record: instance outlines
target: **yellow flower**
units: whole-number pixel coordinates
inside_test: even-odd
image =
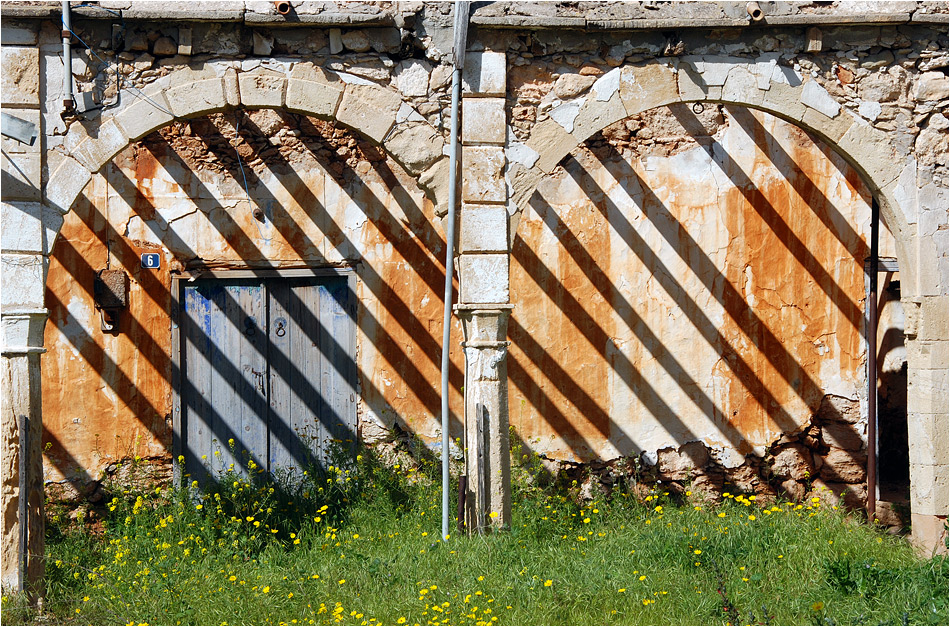
[[[339,586],[340,585],[344,584],[346,580],[344,579],[340,579],[338,582]]]
[[[694,552],[694,554],[699,555],[703,552],[699,549],[695,549]]]
[[[624,593],[626,590],[626,588],[620,588],[619,590],[618,588],[618,593]]]
[[[403,624],[406,622],[406,618],[404,617],[400,617],[397,621],[398,624]]]
[[[544,582],[544,586],[547,587],[551,587],[553,583],[553,581],[549,579]]]
[[[720,512],[717,516],[720,518],[725,518],[726,516],[727,515],[723,512]]]
[[[494,519],[498,517],[499,515],[498,513],[493,511],[489,514],[490,518]]]
[[[269,593],[270,589],[270,587],[269,586],[265,586],[262,590],[263,593],[265,594]]]
[[[756,517],[753,515],[749,515],[748,518],[751,522],[752,521],[756,520]]]
[[[818,612],[822,610],[824,606],[823,602],[817,602],[812,605],[812,610]]]

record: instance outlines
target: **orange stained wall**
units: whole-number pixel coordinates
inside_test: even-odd
[[[560,459],[586,461],[655,451],[697,440],[705,442],[721,462],[737,466],[749,452],[761,452],[785,432],[796,432],[806,425],[825,394],[866,399],[863,324],[865,290],[863,265],[868,253],[869,195],[853,170],[821,143],[794,126],[760,111],[726,107],[721,124],[709,135],[685,106],[658,113],[669,137],[644,132],[642,141],[625,130],[590,139],[540,184],[517,228],[511,264],[511,293],[515,308],[510,322],[509,401],[512,425],[535,450]]]
[[[432,443],[438,438],[444,238],[434,218],[432,204],[399,165],[345,131],[319,121],[272,111],[250,112],[238,134],[236,120],[219,114],[162,130],[127,148],[92,181],[67,217],[53,251],[47,285],[48,325],[42,367],[47,480],[84,476],[94,479],[112,462],[130,458],[170,458],[172,440],[171,273],[195,268],[294,267],[336,265],[354,266],[358,277],[357,359],[361,397],[358,410],[362,437],[373,441],[396,422]],[[119,334],[102,333],[92,297],[93,275],[108,264],[130,274],[130,308],[122,314]],[[455,326],[452,381],[455,391],[462,387],[460,332]],[[155,251],[163,255],[160,271],[140,269],[140,252]],[[453,411],[461,416],[461,397],[457,391],[451,397]],[[255,207],[267,215],[263,223],[252,216]],[[249,188],[244,188],[239,165],[244,166]]]

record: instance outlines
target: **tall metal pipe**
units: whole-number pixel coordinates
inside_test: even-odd
[[[877,437],[878,433],[877,398],[877,364],[878,286],[879,228],[879,208],[876,199],[872,198],[871,209],[869,275],[868,316],[868,429],[867,486],[867,512],[869,522],[876,518],[877,466]]]
[[[458,184],[458,149],[459,103],[461,95],[461,75],[464,63],[468,27],[469,1],[455,2],[452,93],[450,132],[449,174],[450,178],[446,235],[446,253],[441,378],[442,446],[442,539],[449,535],[450,484],[449,461],[449,381],[451,321],[453,288],[455,227]]]
[[[72,86],[71,37],[71,24],[69,0],[62,0],[62,33],[61,31],[63,50],[64,73],[63,84],[64,97],[63,104],[66,109],[72,109],[74,105]]]

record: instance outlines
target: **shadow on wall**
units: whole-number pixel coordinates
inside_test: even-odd
[[[49,354],[43,359],[47,458],[55,469],[47,478],[67,477],[86,484],[116,460],[165,458],[180,447],[197,466],[214,462],[214,450],[196,450],[190,442],[172,442],[172,384],[182,380],[182,414],[199,418],[206,430],[201,445],[249,452],[256,465],[268,467],[270,444],[252,442],[246,419],[253,413],[258,423],[269,422],[267,441],[292,453],[299,464],[309,461],[293,421],[274,421],[271,387],[283,381],[299,412],[308,412],[339,439],[380,439],[395,422],[434,441],[440,411],[439,380],[444,241],[433,225],[432,208],[406,174],[375,148],[327,122],[267,110],[212,116],[172,125],[129,147],[91,184],[70,215],[54,248],[47,289]],[[339,330],[313,311],[304,293],[289,289],[274,304],[311,350],[295,359],[278,349],[273,336],[278,328],[238,290],[218,289],[209,302],[218,313],[214,326],[184,325],[186,343],[199,348],[209,368],[197,380],[172,360],[171,315],[181,310],[180,295],[172,292],[170,270],[249,268],[274,286],[273,269],[325,266],[352,266],[359,281],[334,286],[333,299],[348,303],[340,309],[361,338],[358,350],[339,341]],[[131,302],[114,335],[101,332],[91,295],[95,271],[108,266],[125,269],[132,277]],[[360,435],[354,421],[341,420],[336,408],[353,401],[314,379],[307,357],[325,361],[324,376],[336,376],[362,397]],[[139,268],[141,252],[171,252],[158,271]],[[461,389],[460,353],[453,350],[452,387]],[[245,337],[252,319],[262,341],[235,343],[235,337]],[[263,369],[251,366],[263,360],[271,375],[262,383]],[[452,408],[461,408],[461,396],[452,395]],[[459,420],[453,415],[453,433],[461,434]],[[349,430],[335,430],[341,421]]]
[[[511,422],[534,450],[551,458],[578,462],[638,455],[651,466],[675,451],[685,465],[733,468],[745,464],[769,467],[781,446],[806,435],[816,422],[829,421],[836,432],[851,432],[846,441],[830,442],[821,433],[791,478],[803,482],[815,475],[811,452],[848,468],[847,483],[862,482],[853,472],[863,463],[863,425],[859,399],[865,396],[865,352],[863,339],[864,261],[868,254],[869,194],[845,162],[803,131],[767,114],[738,107],[708,107],[700,114],[678,104],[637,115],[605,129],[563,160],[561,167],[539,185],[522,219],[513,246],[510,382]],[[840,400],[834,416],[819,409],[829,394]],[[704,441],[707,451],[689,453],[685,444]],[[845,480],[831,469],[823,475],[836,484]]]

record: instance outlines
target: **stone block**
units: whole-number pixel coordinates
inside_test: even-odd
[[[426,194],[435,205],[435,214],[440,217],[447,215],[447,208],[450,183],[449,178],[449,161],[448,157],[443,157],[419,175],[418,183]]]
[[[911,514],[911,543],[915,546],[922,557],[928,558],[936,554],[947,555],[947,521],[947,507],[943,507],[938,514],[923,514],[915,512]]]
[[[288,81],[286,97],[286,107],[291,110],[300,112],[324,119],[330,119],[334,117],[343,94],[343,90],[327,83],[295,78],[292,76]]]
[[[608,101],[602,101],[595,98],[590,98],[581,106],[577,116],[574,121],[574,125],[571,135],[580,143],[588,139],[591,135],[622,119],[626,118],[627,114],[618,89]]]
[[[34,202],[2,202],[0,206],[0,249],[6,252],[49,254],[50,243],[61,225],[62,217],[56,212],[49,211],[42,203]],[[48,231],[44,232],[44,219],[51,222],[46,227]]]
[[[910,463],[911,489],[911,508],[915,513],[926,514],[934,514],[947,515],[948,465],[944,463],[939,465]]]
[[[505,205],[486,205],[464,204],[461,211],[460,224],[460,252],[506,252],[508,248],[508,213]]]
[[[223,72],[225,99],[227,106],[236,107],[242,105],[237,70],[233,68],[229,68]]]
[[[26,349],[42,349],[44,345],[44,331],[47,318],[47,310],[40,308],[30,308],[4,312],[0,316],[2,331],[3,352],[5,356],[13,353],[26,352]]]
[[[826,89],[813,79],[804,84],[801,90],[800,100],[805,106],[815,110],[830,118],[837,116],[841,108],[840,104],[828,93]]]
[[[466,52],[465,63],[462,74],[464,93],[471,94],[504,96],[506,92],[506,80],[507,62],[505,52]]]
[[[507,199],[507,186],[504,176],[505,156],[503,147],[485,146],[464,146],[462,150],[462,202],[472,202],[505,203]]]
[[[216,77],[183,84],[169,89],[166,94],[166,98],[174,114],[178,117],[187,117],[224,109],[228,104],[225,89],[224,78]]]
[[[778,82],[773,80],[770,85],[770,89],[764,92],[762,98],[762,105],[768,110],[782,111],[783,115],[793,120],[800,121],[804,115],[807,108],[801,101],[801,87],[790,85],[784,82]]]
[[[850,451],[859,451],[866,447],[863,430],[864,431],[863,425],[833,422],[824,425],[822,428],[822,443],[828,446],[833,446]]]
[[[897,178],[900,174],[901,169],[894,164],[903,164],[904,160],[896,153],[887,135],[863,124],[856,123],[851,126],[838,143],[840,150],[849,155],[858,166],[864,169],[870,180],[872,188],[883,189],[888,188]]]
[[[564,156],[580,143],[576,136],[564,130],[562,126],[554,120],[548,119],[538,124],[532,129],[532,133],[526,145],[540,155],[536,166],[546,173],[554,169]]]
[[[38,39],[36,29],[30,24],[10,21],[6,20],[0,27],[0,42],[4,46],[36,46]]]
[[[678,71],[678,76],[677,83],[681,100],[689,101],[706,100],[709,87],[704,81],[700,73],[692,65],[681,65]]]
[[[855,116],[846,110],[840,112],[837,116],[830,118],[814,109],[808,108],[804,113],[802,120],[802,124],[808,129],[813,130],[830,142],[835,144],[850,129],[851,125],[855,123]]]
[[[866,474],[866,455],[853,451],[849,451],[832,446],[822,459],[823,463],[819,469],[821,478],[828,481],[847,483],[859,483],[865,480]]]
[[[45,190],[47,203],[64,214],[69,212],[73,203],[86,185],[90,180],[92,175],[89,169],[76,160],[69,157],[65,157],[50,177]]]
[[[917,101],[935,101],[947,99],[950,95],[950,84],[945,73],[937,71],[924,72],[918,79],[915,90],[915,96]]]
[[[0,187],[3,200],[41,200],[41,155],[37,153],[15,153],[9,154],[3,153],[0,157],[2,161],[2,183]]]
[[[347,84],[342,97],[336,116],[338,121],[358,131],[364,135],[378,142],[382,142],[393,126],[402,100],[398,93],[393,91],[374,86],[367,85]]]
[[[922,296],[920,300],[920,317],[917,337],[918,341],[946,341],[950,332],[950,305],[946,296]]]
[[[24,106],[33,106],[38,107],[40,103],[40,78],[39,49],[34,47],[4,46],[0,52],[0,64],[2,68],[0,83],[0,97],[3,105]]]
[[[139,94],[133,92],[126,97],[136,99],[116,114],[115,119],[125,132],[130,141],[135,141],[170,123],[174,118],[164,94],[164,90],[155,90]]]
[[[735,65],[729,73],[721,89],[720,96],[723,101],[741,103],[753,106],[758,106],[764,98],[764,92],[760,87],[760,76],[753,72],[749,67]],[[717,99],[714,86],[707,89],[708,99]]]
[[[44,307],[45,281],[45,261],[43,256],[39,254],[10,254],[4,253],[0,258],[3,279],[2,306],[4,310],[12,309],[39,308]]]
[[[257,72],[240,74],[238,80],[240,92],[240,101],[245,107],[254,108],[278,108],[283,106],[287,87],[287,77],[274,73]]]
[[[0,141],[0,145],[3,151],[9,154],[20,153],[40,153],[43,142],[41,126],[41,114],[39,110],[35,109],[14,109],[4,107],[3,112],[20,120],[34,124],[37,128],[37,137],[32,145],[3,135]]]
[[[925,414],[910,412],[907,419],[909,448],[909,459],[911,464],[931,465],[949,459],[947,422],[945,415]]]
[[[794,443],[784,446],[775,452],[770,469],[777,477],[795,480],[806,480],[814,475],[815,471],[811,453],[803,444]]]
[[[624,67],[621,75],[620,88],[621,97],[628,114],[633,115],[640,112],[677,101],[679,97],[676,71],[665,64],[659,63],[648,63],[643,65]]]
[[[507,254],[462,254],[459,258],[460,303],[470,304],[481,303],[508,303],[509,297],[509,271]]]
[[[96,130],[98,134],[94,137],[90,136],[80,142],[73,152],[74,157],[78,160],[92,172],[98,171],[103,165],[109,161],[122,149],[129,144],[129,140],[122,129],[117,125],[112,118],[99,125]]]
[[[912,413],[929,414],[946,414],[950,397],[948,374],[946,367],[920,367],[912,363],[909,370],[908,395],[908,412]],[[942,353],[942,357],[946,360],[947,342],[919,344],[917,350]],[[933,358],[929,355],[925,355],[928,362]]]
[[[507,126],[506,121],[505,98],[463,98],[462,103],[462,144],[487,144],[504,145],[506,138]]]
[[[423,122],[411,122],[397,125],[384,141],[384,146],[391,155],[413,175],[418,175],[438,160],[442,155],[442,150],[445,143],[443,137],[430,124]]]

